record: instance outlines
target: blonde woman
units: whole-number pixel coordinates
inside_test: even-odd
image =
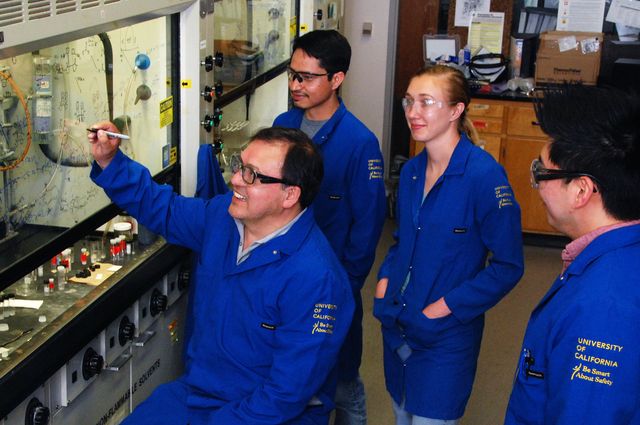
[[[380,270],[373,313],[382,323],[386,386],[392,398],[397,425],[454,425],[462,417],[473,383],[484,323],[484,312],[493,306],[513,288],[523,274],[523,261],[520,210],[503,169],[491,156],[471,141],[475,132],[465,113],[470,100],[468,84],[462,73],[448,66],[434,66],[424,70],[412,78],[402,102],[413,139],[424,145],[425,150],[404,165],[401,173],[396,217],[398,222],[395,245],[391,247]]]

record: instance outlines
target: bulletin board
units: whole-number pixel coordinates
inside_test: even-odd
[[[512,21],[513,17],[513,0],[491,0],[490,9],[491,12],[504,12],[504,28],[502,44],[502,53],[505,57],[509,57],[509,47]],[[450,35],[457,34],[460,38],[460,44],[461,48],[467,45],[468,27],[459,27],[454,25],[456,12],[456,0],[452,0],[449,6],[447,32]],[[458,0],[461,1],[473,1],[471,0]]]

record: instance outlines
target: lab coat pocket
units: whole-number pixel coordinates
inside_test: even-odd
[[[543,423],[545,409],[529,409],[530,406],[544,406],[547,402],[546,397],[547,393],[546,372],[540,365],[536,365],[535,359],[529,349],[523,347],[518,363],[518,367],[515,374],[513,389],[511,397],[509,411],[528,411],[529,415],[527,419],[533,421],[530,423]]]
[[[446,233],[443,237],[444,239],[444,246],[446,253],[455,256],[455,254],[467,248],[468,248],[469,242],[471,238],[471,227],[463,223],[458,225],[446,225],[444,229]]]
[[[243,338],[239,338],[240,335],[236,334],[234,338],[236,340],[234,352],[240,361],[247,366],[252,367],[269,366],[272,362],[274,348],[275,350],[277,332],[279,332],[278,325],[274,320],[258,315],[252,312],[245,312],[241,320],[244,324],[236,328],[236,332],[242,333]]]
[[[344,214],[343,207],[345,201],[345,197],[343,191],[330,188],[321,188],[313,205],[316,217],[322,217],[326,223],[334,223],[334,220]]]
[[[440,338],[442,330],[447,328],[452,318],[452,314],[441,318],[433,319],[429,318],[420,310],[415,316],[414,320],[409,323],[405,326],[407,338],[415,344],[425,347],[435,344]]]
[[[374,298],[373,310],[373,314],[381,323],[383,327],[389,328],[394,326],[395,320],[393,316],[389,314],[387,310],[387,306],[385,298]]]

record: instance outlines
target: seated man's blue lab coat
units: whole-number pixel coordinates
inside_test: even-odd
[[[232,192],[207,201],[175,194],[170,186],[155,184],[147,169],[118,152],[110,164],[103,171],[95,162],[90,176],[118,206],[125,209],[151,230],[164,236],[168,242],[190,248],[198,255],[195,273],[199,283],[193,298],[195,320],[193,332],[186,351],[185,372],[179,379],[161,386],[126,419],[125,424],[191,424],[326,424],[336,386],[335,366],[339,350],[349,328],[355,306],[347,276],[315,221],[311,209],[304,210],[288,231],[255,248],[245,260],[237,264],[239,233],[236,223],[228,212]]]

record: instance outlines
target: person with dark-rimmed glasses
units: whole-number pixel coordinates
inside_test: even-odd
[[[262,425],[324,424],[328,423],[336,381],[334,368],[353,316],[354,303],[348,278],[324,235],[315,222],[310,206],[319,189],[323,173],[322,158],[316,147],[304,133],[296,129],[268,128],[257,131],[246,147],[232,162],[231,192],[206,200],[176,195],[170,185],[157,185],[146,168],[125,156],[118,148],[119,139],[110,138],[105,131],[118,131],[112,123],[101,122],[93,125],[98,131],[88,135],[95,161],[90,176],[115,203],[127,211],[149,229],[164,236],[168,242],[190,248],[196,256],[194,274],[198,284],[193,286],[193,328],[185,353],[185,372],[178,379],[159,386],[122,424]]]
[[[549,223],[572,240],[562,252],[563,265],[560,274],[532,313],[526,330],[505,420],[505,425],[567,425],[571,424],[594,425],[640,424],[640,290],[640,124],[640,99],[638,95],[608,88],[566,85],[545,90],[534,106],[541,126],[550,139],[531,166],[531,184],[538,192],[545,206]]]
[[[322,151],[325,167],[325,174],[319,193],[314,202],[315,217],[348,274],[356,303],[356,311],[349,334],[340,355],[338,366],[338,383],[335,400],[336,408],[335,425],[365,425],[367,421],[364,386],[359,374],[362,351],[362,303],[360,291],[373,264],[377,244],[386,215],[386,197],[383,176],[383,161],[377,137],[348,110],[338,94],[350,65],[351,48],[345,37],[335,30],[318,30],[307,33],[294,41],[291,59],[288,67],[289,91],[294,107],[276,118],[273,125],[302,129]]]

